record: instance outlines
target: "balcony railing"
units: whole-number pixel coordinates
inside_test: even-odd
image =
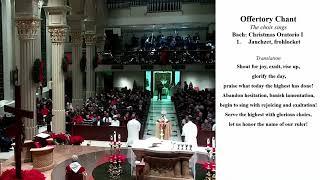
[[[146,64],[153,65],[162,65],[169,64],[173,65],[178,64],[215,64],[215,52],[214,48],[209,50],[163,50],[145,51],[141,50],[135,51],[124,51],[113,56],[111,53],[105,53],[102,60],[99,64],[113,65],[111,64],[132,65],[142,65]]]
[[[215,0],[182,0],[183,3],[197,3],[206,4],[210,4],[215,3]]]
[[[130,2],[125,0],[109,0],[106,2],[107,8],[111,9],[126,8],[130,7]]]
[[[181,9],[181,4],[184,3],[215,3],[215,0],[106,0],[106,4],[107,8],[114,9],[121,8],[125,8],[137,6],[147,6],[148,11],[149,13],[156,12],[161,12],[180,11]]]
[[[181,0],[149,0],[149,2],[147,6],[147,12],[149,13],[166,12],[180,11],[181,9]]]

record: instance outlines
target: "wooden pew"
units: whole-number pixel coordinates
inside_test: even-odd
[[[83,137],[84,139],[89,140],[95,140],[106,141],[110,141],[110,136],[114,134],[113,133],[115,130],[116,132],[121,134],[121,142],[126,142],[127,140],[128,135],[127,128],[126,126],[115,127],[113,126],[100,126],[86,125],[82,125],[76,124],[78,125],[72,125],[71,130],[71,135],[78,135]],[[141,140],[143,137],[143,131],[142,132],[141,130],[139,135]]]
[[[207,146],[207,138],[210,138],[210,142],[213,136],[214,138],[215,136],[215,132],[213,131],[202,130],[198,130],[197,140],[198,146],[205,147]]]
[[[84,139],[89,140],[93,140],[108,141],[110,140],[110,136],[114,134],[113,133],[115,130],[116,132],[121,134],[121,142],[126,142],[127,138],[127,131],[126,127],[121,126],[119,127],[107,126],[103,126],[83,125],[72,125],[71,130],[71,135],[78,135],[83,137]]]

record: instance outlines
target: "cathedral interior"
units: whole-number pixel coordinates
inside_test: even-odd
[[[35,170],[40,179],[145,179],[215,179],[215,0],[1,0],[0,9],[0,94],[0,179],[12,173],[12,177],[19,176],[18,168],[23,170],[22,176],[26,176],[28,170]]]

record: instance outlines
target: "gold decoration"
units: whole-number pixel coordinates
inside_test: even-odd
[[[94,45],[96,40],[96,38],[95,34],[85,34],[85,41],[86,45]]]
[[[71,41],[72,45],[77,46],[77,45],[81,45],[82,43],[83,38],[82,40],[82,34],[81,32],[71,31],[70,33],[71,37]]]
[[[19,37],[21,40],[34,39],[36,38],[38,27],[39,29],[40,20],[37,18],[31,17],[33,18],[17,18],[16,20],[16,24]]]
[[[49,27],[49,28],[48,32],[50,33],[51,41],[54,42],[60,42],[60,43],[64,42],[67,30],[66,27]]]

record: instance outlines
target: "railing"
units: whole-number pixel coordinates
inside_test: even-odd
[[[107,1],[106,2],[107,8],[113,9],[120,8],[125,8],[137,6],[144,6],[148,4],[149,0],[131,0],[133,1],[129,0],[109,0]]]
[[[148,13],[165,12],[180,11],[181,9],[181,0],[149,0],[149,2],[147,6],[147,11]]]
[[[164,64],[169,64],[173,65],[178,64],[215,64],[215,50],[165,50],[167,51],[159,50],[155,51],[124,51],[115,55],[111,55],[110,53],[106,53],[101,63],[99,64],[105,64],[112,65],[110,64],[133,65],[140,65],[147,64],[151,65]]]
[[[107,8],[114,9],[121,8],[125,8],[139,6],[147,6],[147,10],[149,13],[158,12],[165,12],[180,11],[182,3],[193,3],[210,4],[215,3],[215,0],[107,0],[106,3]]]
[[[209,4],[215,3],[215,0],[182,0],[183,3],[204,3],[202,4],[208,3],[206,4],[210,3]]]
[[[134,1],[130,1],[130,4],[132,7],[137,6],[144,6],[148,4],[149,0],[132,0]]]
[[[108,2],[107,0],[106,6],[107,4],[107,8],[112,9],[122,8],[126,8],[130,7],[130,2],[126,0],[109,0]]]

